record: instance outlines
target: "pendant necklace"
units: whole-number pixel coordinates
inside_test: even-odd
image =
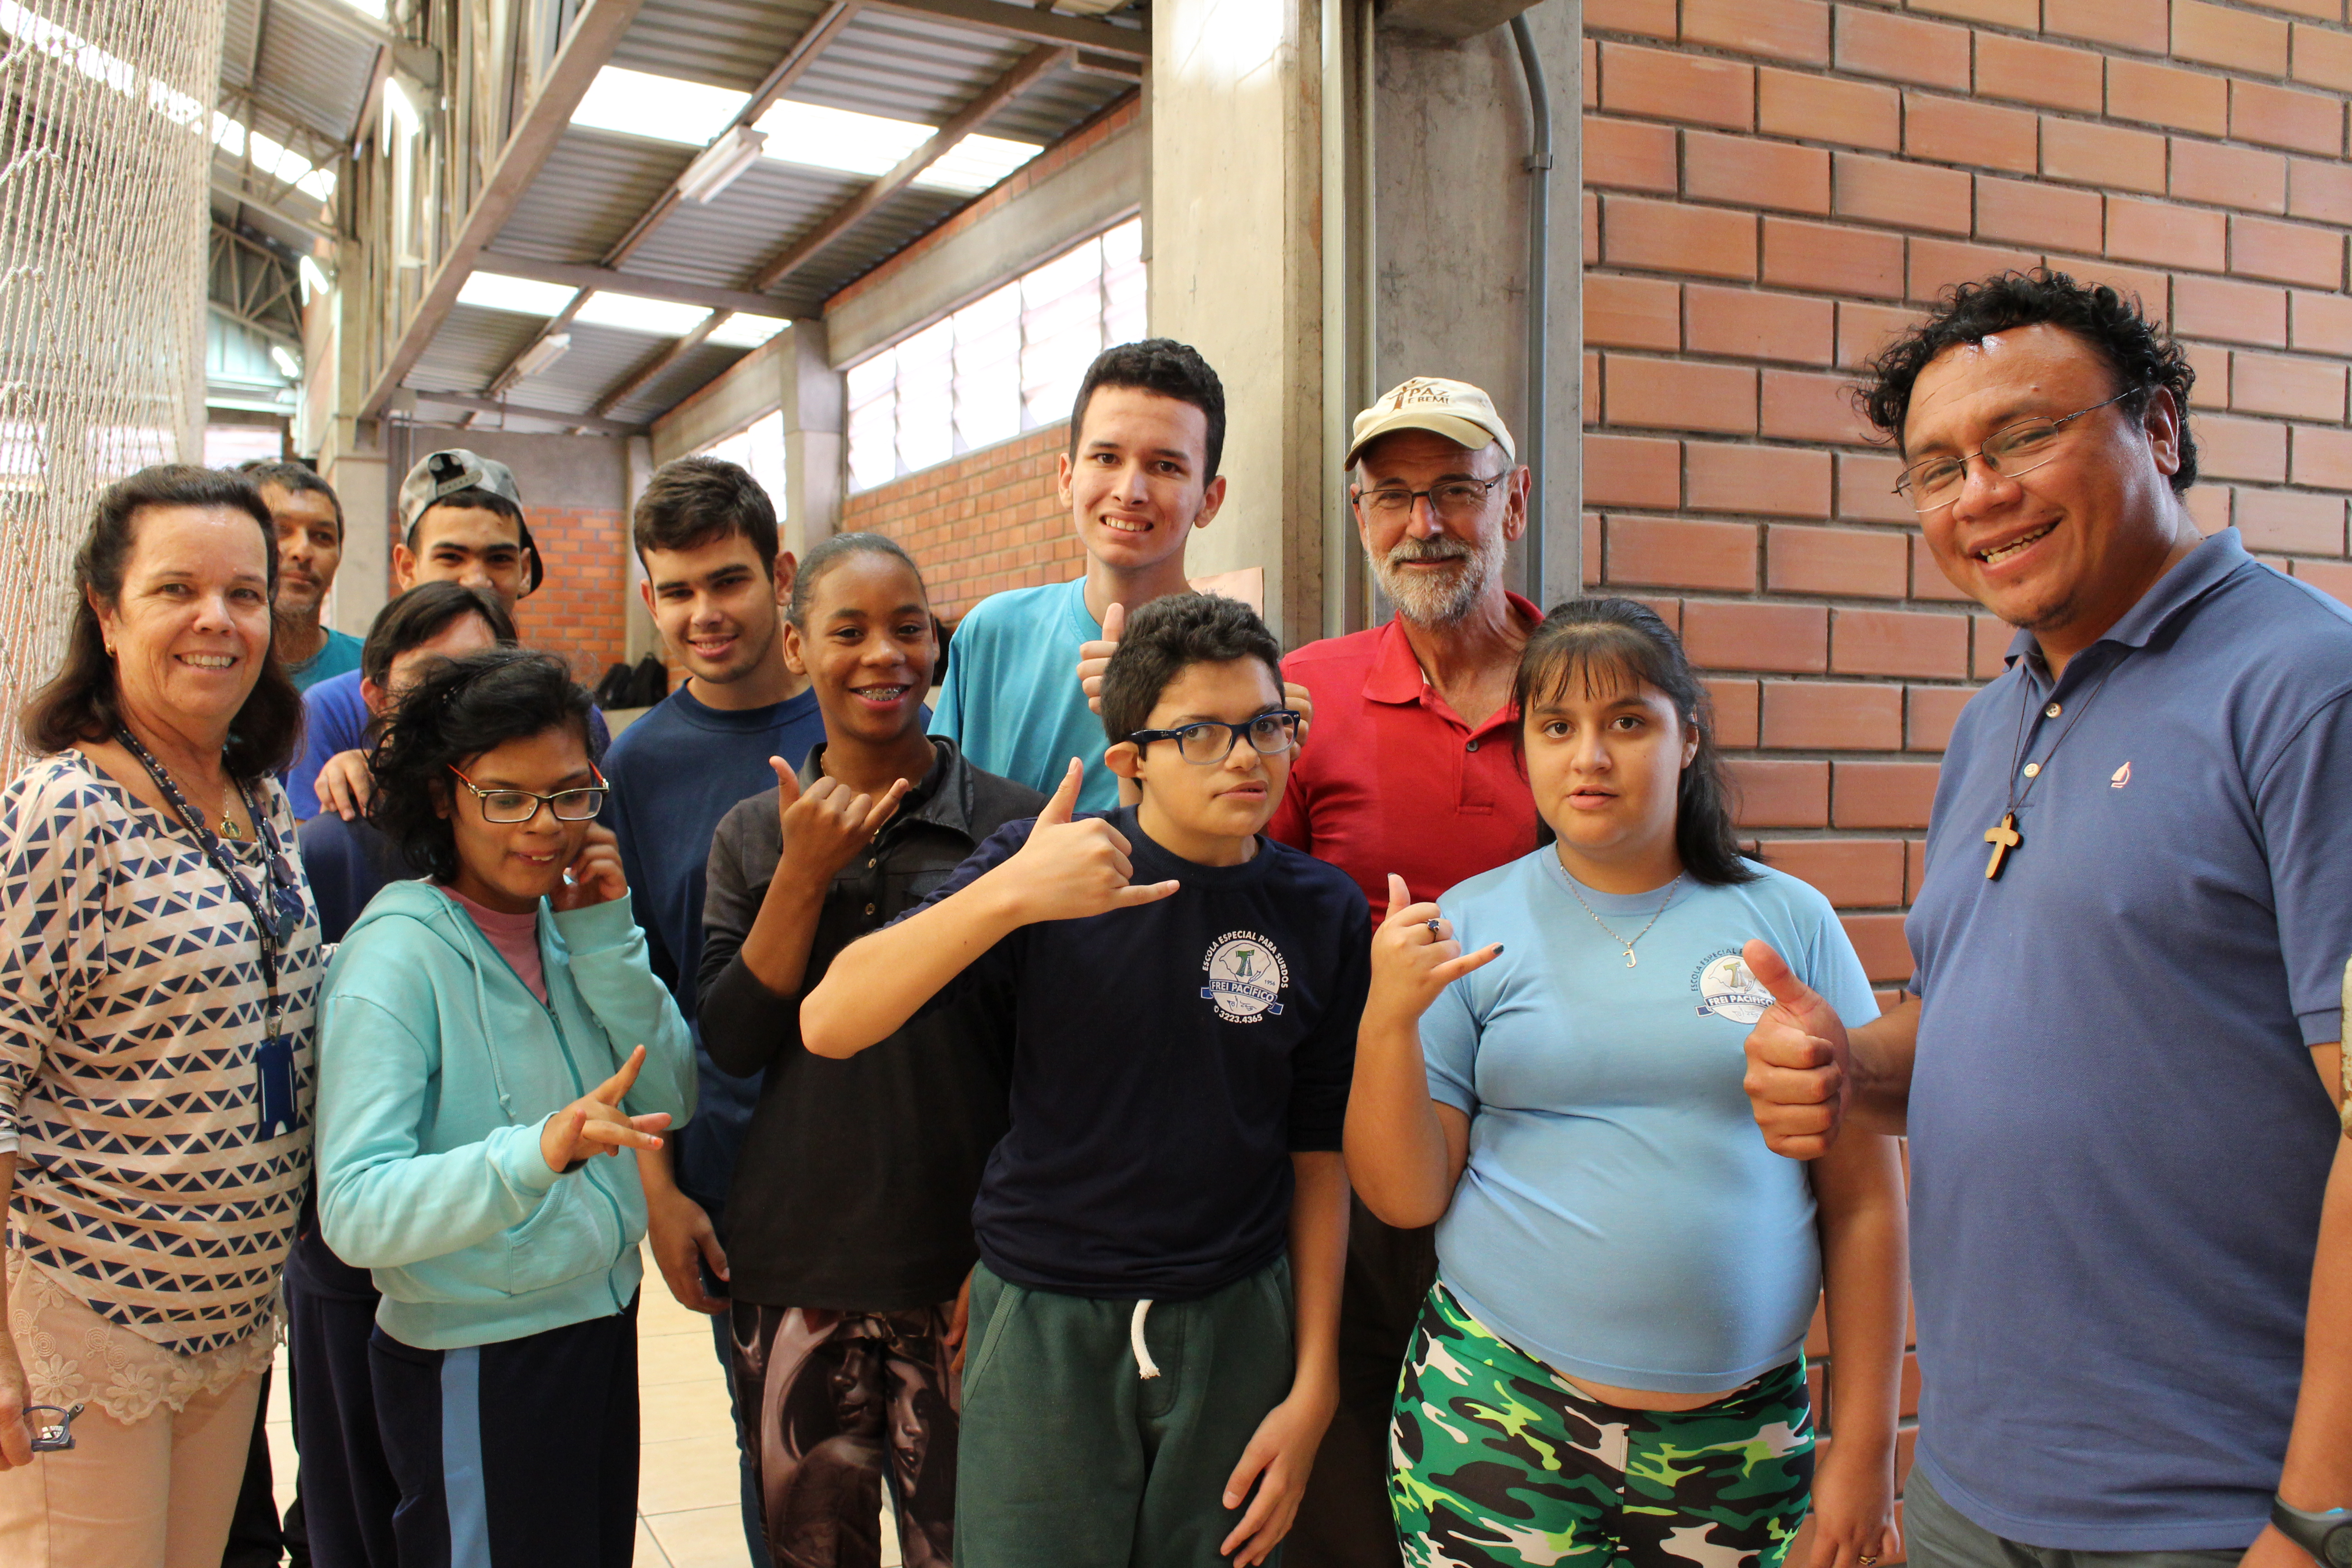
[[[2128,649],[2105,673],[2075,706],[2074,714],[2041,762],[2020,765],[2028,720],[2032,709],[2032,698],[2021,679],[2021,711],[2008,778],[2008,797],[2002,820],[1982,835],[1984,841],[1992,846],[1985,874],[1988,880],[1998,879],[2009,853],[2021,847],[2024,837],[2015,826],[2016,814],[2024,805],[2045,769],[2098,694],[2128,656]],[[2046,716],[2056,717],[2057,707],[2053,702],[2045,711]],[[2021,791],[2018,781],[2021,775],[2025,782]]]
[[[1573,875],[1565,875],[1569,889],[1580,905],[1610,939],[1623,949],[1627,970],[1636,967],[1635,945],[1656,923],[1671,904],[1678,889],[1684,874],[1679,872],[1667,887],[1666,898],[1642,929],[1632,940],[1624,939],[1612,931],[1582,897]]]

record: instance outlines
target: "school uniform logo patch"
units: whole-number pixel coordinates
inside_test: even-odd
[[[1711,1014],[1742,1025],[1755,1025],[1774,1001],[1769,992],[1756,979],[1738,950],[1727,950],[1709,957],[1693,975],[1692,987],[1701,997],[1696,1013],[1703,1017]]]
[[[1263,1017],[1279,1016],[1285,1009],[1279,996],[1287,984],[1286,965],[1276,949],[1262,936],[1251,931],[1234,931],[1221,936],[1212,945],[1203,962],[1204,981],[1199,995],[1212,1003],[1220,1017],[1234,1022],[1255,1022]]]

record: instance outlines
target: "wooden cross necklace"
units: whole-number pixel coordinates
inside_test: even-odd
[[[2024,836],[2015,826],[2015,818],[2042,774],[2094,700],[2129,653],[2125,651],[2075,706],[2074,714],[2041,762],[2020,765],[2028,721],[2033,702],[2021,678],[2021,712],[2008,779],[2009,798],[2001,821],[1983,833],[1983,840],[1992,846],[1985,874],[1988,880],[1998,879],[2009,854],[2021,847]],[[2057,717],[2060,706],[2053,701],[2044,711],[2047,717]],[[2021,774],[2026,781],[2021,792],[2017,782]]]

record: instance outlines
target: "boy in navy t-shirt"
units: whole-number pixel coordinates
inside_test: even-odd
[[[1076,761],[1043,815],[996,831],[919,910],[845,949],[803,1005],[803,1041],[817,1054],[844,1058],[883,1038],[922,1007],[978,994],[1013,1021],[1011,1129],[991,1155],[973,1213],[981,1262],[971,1280],[956,1530],[959,1568],[1244,1568],[1275,1560],[1337,1399],[1336,1340],[1347,1213],[1340,1137],[1369,964],[1369,915],[1346,874],[1261,836],[1287,784],[1297,719],[1284,704],[1278,646],[1255,613],[1236,601],[1181,593],[1138,610],[1103,679],[1108,766],[1141,787],[1139,805],[1072,818],[1082,767]]]

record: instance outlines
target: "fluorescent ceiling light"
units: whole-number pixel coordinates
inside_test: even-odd
[[[968,135],[911,182],[916,186],[972,195],[988,189],[1035,157],[1042,148],[1035,144],[974,133]]]
[[[298,260],[298,276],[305,302],[314,296],[330,291],[330,281],[312,256],[303,255]]]
[[[766,138],[754,128],[739,126],[701,153],[679,177],[678,187],[682,198],[707,205],[758,160]]]
[[[478,270],[469,275],[461,288],[457,302],[481,308],[543,317],[553,317],[568,305],[575,290],[566,286]]]
[[[290,381],[299,381],[301,377],[301,367],[299,363],[284,346],[273,343],[269,348],[269,357],[284,376]]]
[[[782,162],[876,177],[887,173],[934,134],[933,127],[791,100],[778,100],[755,124],[768,138],[767,155]]]
[[[665,337],[679,337],[696,328],[709,312],[703,307],[620,293],[599,291],[591,295],[574,317],[580,322]]]
[[[721,88],[608,66],[602,68],[571,118],[573,125],[698,146],[706,145],[722,133],[748,101],[748,95]]]
[[[571,344],[569,333],[558,333],[541,339],[515,362],[514,368],[518,381],[543,374],[567,353]]]
[[[749,349],[759,347],[791,324],[789,320],[748,313],[736,313],[709,334],[707,341],[714,344]]]

